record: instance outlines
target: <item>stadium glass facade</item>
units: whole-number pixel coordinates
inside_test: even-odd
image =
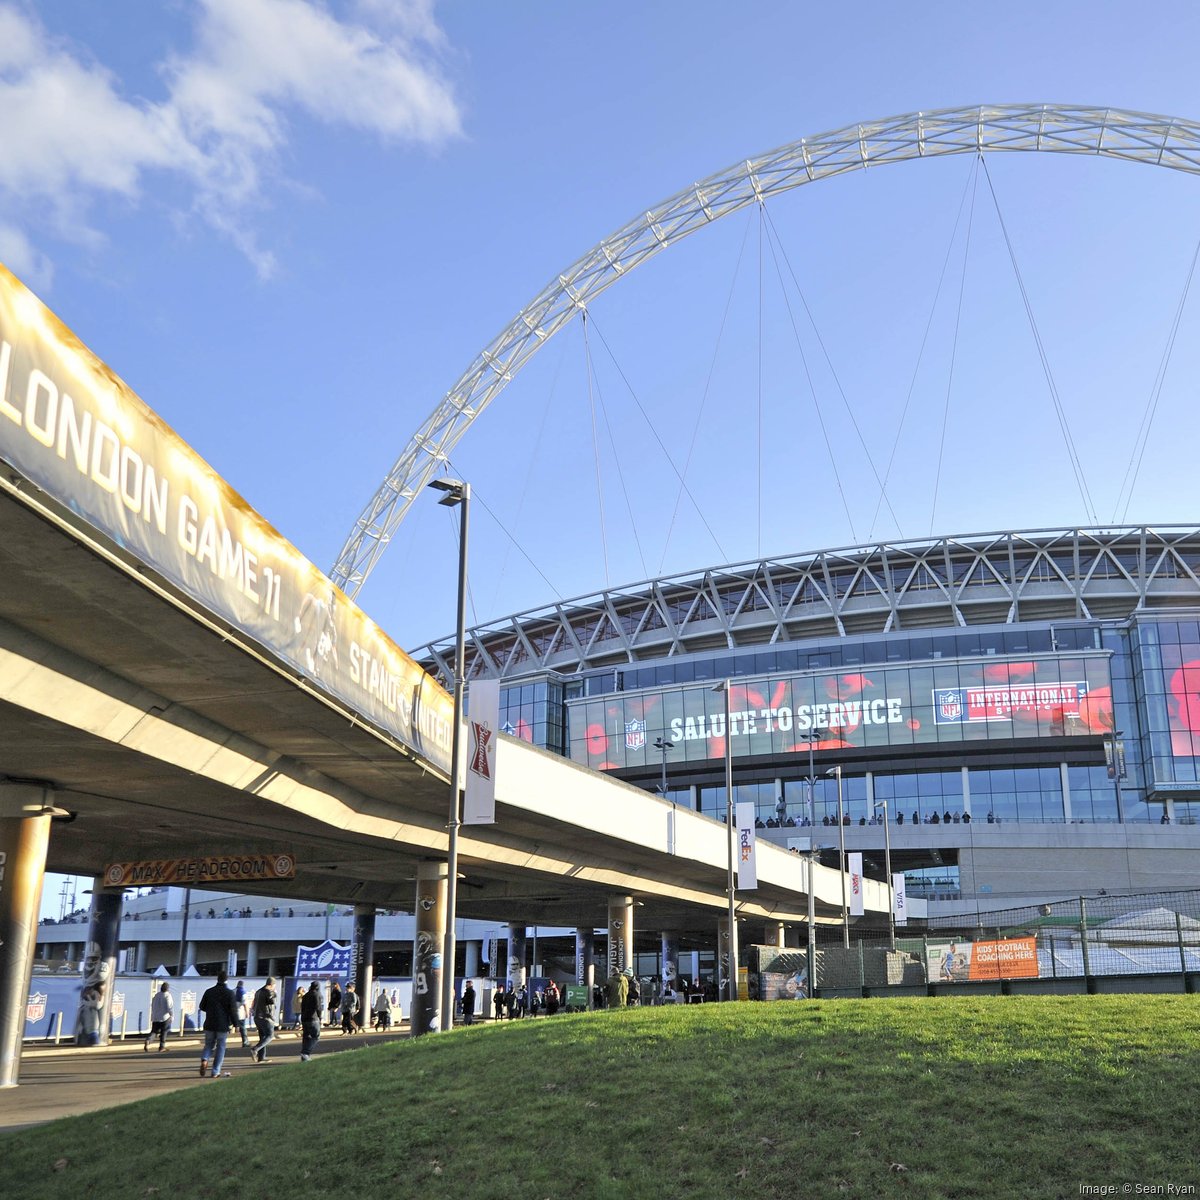
[[[763,836],[791,845],[806,826],[838,824],[837,784],[826,772],[841,766],[843,821],[856,830],[880,824],[885,810],[894,835],[906,828],[898,858],[916,894],[956,896],[983,868],[969,865],[967,844],[980,825],[1022,830],[1061,856],[1096,841],[1077,827],[1134,827],[1195,825],[1200,812],[1200,528],[1130,529],[994,535],[910,546],[864,547],[778,562],[712,569],[702,577],[659,581],[517,617],[473,633],[468,678],[500,674],[504,731],[647,789],[665,791],[668,799],[723,821],[725,749],[733,758],[736,800],[754,802]],[[940,827],[924,856],[914,842],[913,824]],[[444,667],[447,647],[432,646],[427,665]],[[731,683],[729,729],[719,683]],[[1016,894],[1002,879],[976,888]]]

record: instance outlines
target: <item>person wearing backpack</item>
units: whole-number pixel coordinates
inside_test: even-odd
[[[262,987],[255,992],[252,1004],[252,1015],[259,1037],[257,1044],[252,1049],[252,1057],[257,1064],[269,1061],[266,1057],[266,1048],[274,1038],[276,1018],[276,998],[274,978],[269,976]]]

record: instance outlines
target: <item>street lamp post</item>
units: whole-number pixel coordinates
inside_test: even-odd
[[[727,841],[727,882],[729,954],[729,969],[726,981],[726,993],[721,999],[737,1000],[738,954],[738,940],[735,913],[735,832],[732,759],[732,735],[730,715],[730,698],[731,680],[727,678],[711,690],[723,692],[724,709],[725,773]]]
[[[810,830],[808,862],[807,901],[807,927],[808,991],[809,998],[814,994],[816,958],[815,907],[815,867],[818,855],[815,830],[815,793],[814,738],[811,733],[808,739],[809,770],[807,779],[808,791],[808,814]]]
[[[655,749],[660,750],[662,757],[662,771],[661,794],[664,799],[666,798],[668,789],[667,784],[667,753],[674,750],[674,745],[660,737],[653,744]]]
[[[875,801],[874,808],[883,810],[883,817],[885,837],[885,881],[887,890],[889,907],[889,945],[891,949],[895,950],[895,910],[891,861],[889,817],[887,799]]]
[[[460,507],[459,554],[450,788],[447,865],[446,923],[443,945],[440,1005],[440,1027],[444,1032],[453,1028],[454,984],[455,973],[458,834],[461,813],[459,783],[465,663],[465,622],[467,559],[470,484],[454,479],[433,480],[429,486],[446,494],[438,502],[446,507]]]
[[[841,875],[842,917],[843,929],[843,947],[849,949],[849,913],[847,895],[846,864],[843,809],[842,768],[840,764],[826,771],[827,776],[835,776],[837,783],[837,794],[839,841],[839,867]]]

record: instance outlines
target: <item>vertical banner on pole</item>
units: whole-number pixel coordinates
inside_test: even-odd
[[[376,918],[374,905],[355,904],[354,913],[353,939],[350,958],[349,981],[354,983],[359,996],[360,1011],[359,1024],[369,1020],[374,1006],[374,986],[373,967],[375,951],[375,930]]]
[[[894,913],[896,925],[903,925],[907,923],[907,916],[905,882],[905,875],[901,873],[893,873],[892,882],[894,897]]]
[[[850,890],[849,911],[852,916],[864,916],[864,902],[862,868],[862,854],[858,852],[847,854],[849,873],[849,884]]]
[[[496,742],[499,723],[500,680],[476,680],[470,686],[468,728],[468,753],[466,757],[466,780],[463,813],[463,825],[495,824],[495,792]]]
[[[752,890],[757,888],[755,806],[753,802],[738,802],[735,806],[738,847],[737,872],[737,886],[739,890]]]
[[[445,862],[420,862],[418,866],[413,963],[413,976],[410,1027],[413,1036],[439,1031],[440,1026],[440,1008],[442,956],[446,917],[445,905],[448,869]]]

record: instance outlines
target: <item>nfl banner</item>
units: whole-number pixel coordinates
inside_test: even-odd
[[[738,851],[737,864],[737,887],[742,890],[753,890],[757,888],[755,806],[753,802],[738,802],[735,806]]]
[[[903,925],[907,923],[907,916],[905,882],[905,877],[903,873],[893,873],[892,878],[892,883],[894,898],[894,916],[896,925]]]
[[[467,748],[463,823],[467,825],[490,824],[495,823],[495,790],[496,740],[498,735],[500,684],[498,680],[476,680],[470,686]]]
[[[341,945],[329,939],[317,946],[298,945],[296,949],[295,972],[296,977],[310,976],[319,978],[340,977],[344,976],[349,972],[351,953],[351,947]]]
[[[850,892],[849,909],[850,914],[854,916],[863,916],[865,911],[864,904],[862,868],[862,853],[848,853],[849,885]]]

